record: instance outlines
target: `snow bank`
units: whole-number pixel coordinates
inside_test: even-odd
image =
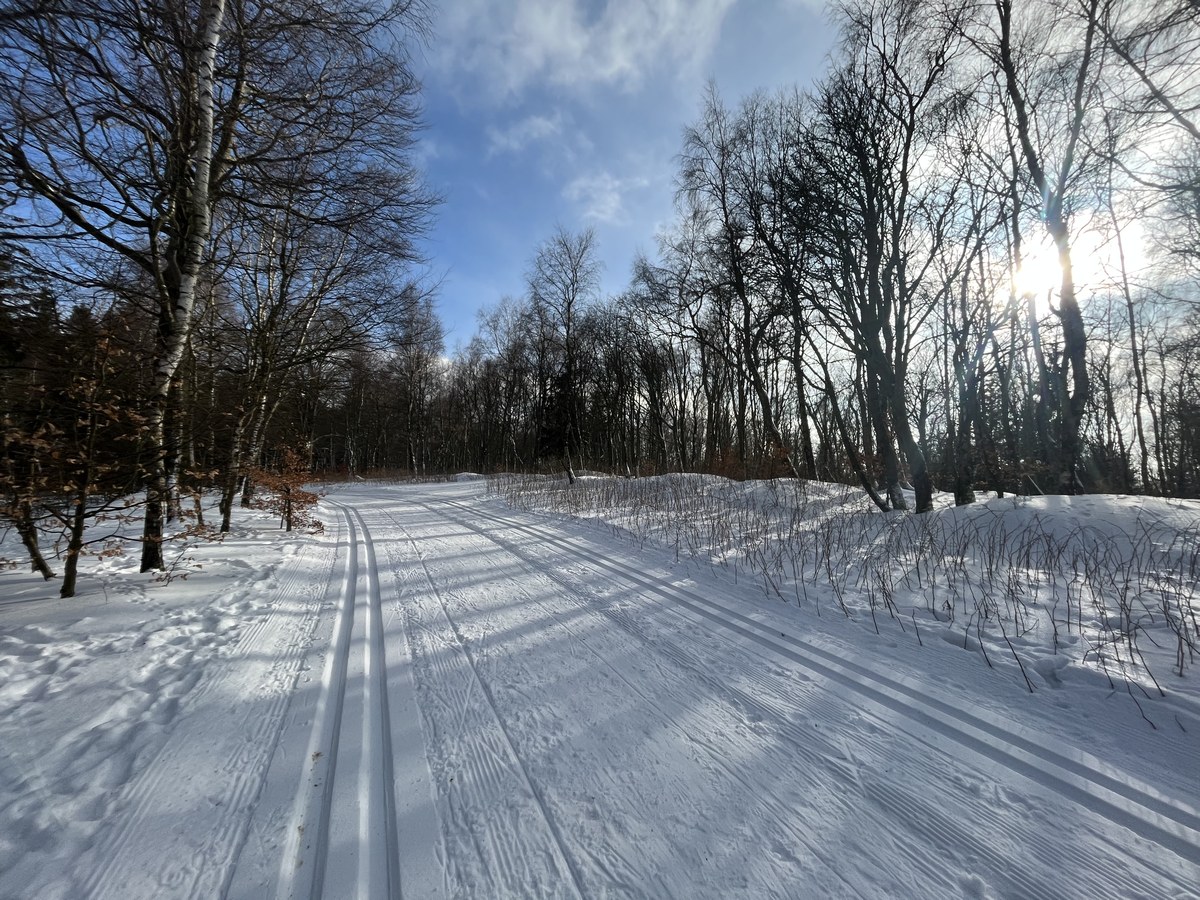
[[[598,522],[642,545],[653,544],[697,565],[758,581],[765,594],[819,613],[831,607],[873,629],[906,632],[914,641],[933,635],[976,654],[989,666],[999,655],[1011,659],[1030,690],[1060,684],[1067,664],[1093,669],[1114,683],[1160,694],[1167,688],[1195,692],[1194,664],[1200,657],[1200,502],[1124,496],[986,498],[970,506],[955,507],[944,493],[929,514],[880,513],[860,491],[843,485],[787,480],[737,482],[710,475],[675,474],[641,479],[593,478],[572,487],[539,479],[495,481],[491,489],[514,505]]]

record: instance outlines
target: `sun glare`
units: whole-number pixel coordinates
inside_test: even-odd
[[[1074,281],[1080,301],[1094,294],[1121,289],[1122,251],[1126,276],[1133,281],[1148,263],[1143,229],[1137,220],[1131,220],[1123,225],[1121,245],[1111,234],[1101,234],[1095,229],[1083,230],[1074,237],[1071,256]],[[1014,287],[1019,298],[1033,297],[1040,312],[1048,312],[1048,302],[1055,302],[1061,289],[1062,273],[1056,248],[1047,236],[1039,241],[1025,243],[1021,264],[1014,276]]]
[[[1062,270],[1054,246],[1038,245],[1026,251],[1014,279],[1018,295],[1022,297],[1032,296],[1043,299],[1051,290],[1057,292],[1061,286]]]

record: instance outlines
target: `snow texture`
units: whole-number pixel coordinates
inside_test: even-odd
[[[878,630],[852,598],[843,616],[819,578],[806,585],[810,606],[642,532],[611,510],[590,521],[515,508],[489,496],[478,476],[443,484],[337,486],[321,505],[324,535],[283,535],[261,514],[244,512],[226,541],[192,547],[185,580],[157,581],[123,557],[88,560],[76,600],[56,600],[54,585],[17,570],[0,573],[0,898],[715,898],[902,897],[943,898],[1200,898],[1200,708],[1193,671],[1158,673],[1163,693],[1112,681],[1067,638],[1032,628],[1008,656],[985,648],[931,614],[918,635],[886,615]],[[1186,532],[1200,521],[1200,504],[1102,498],[989,502],[936,515],[1016,533],[1037,519],[1066,534],[1131,534],[1156,502],[1155,527]],[[813,486],[809,515],[850,502],[837,488]],[[708,482],[708,489],[728,494],[765,488]],[[1016,661],[1023,657],[1036,687],[1031,693]]]

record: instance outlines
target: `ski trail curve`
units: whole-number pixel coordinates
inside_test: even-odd
[[[1001,722],[991,722],[936,695],[898,675],[879,672],[781,632],[748,615],[678,585],[668,584],[614,563],[580,540],[474,506],[451,500],[440,502],[437,510],[424,503],[426,509],[444,514],[447,506],[466,516],[456,521],[532,562],[519,548],[479,523],[483,522],[536,539],[537,543],[565,551],[602,573],[665,601],[663,608],[710,631],[714,629],[782,657],[856,694],[871,709],[905,718],[915,735],[936,746],[956,745],[978,759],[1000,765],[1169,850],[1200,876],[1200,815],[1186,804],[1167,796],[1080,750],[1048,747],[1031,731]]]

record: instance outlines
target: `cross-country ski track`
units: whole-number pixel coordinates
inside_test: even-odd
[[[104,796],[102,823],[74,850],[70,871],[37,880],[34,896],[116,898],[706,898],[1200,898],[1200,712],[1187,696],[1143,702],[1162,725],[1153,734],[1127,697],[1111,696],[1112,719],[1089,738],[1089,708],[1063,691],[1026,692],[1019,678],[943,641],[869,632],[860,624],[787,606],[755,585],[589,525],[518,511],[485,496],[479,481],[440,485],[348,485],[332,489],[320,508],[326,530],[237,590],[247,621],[176,689],[161,730]],[[15,884],[11,873],[0,877],[0,898]]]

